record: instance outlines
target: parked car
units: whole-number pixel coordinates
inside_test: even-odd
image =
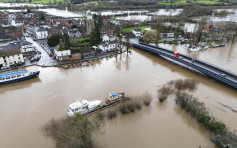
[[[40,54],[41,54],[41,51],[37,50],[37,53]]]

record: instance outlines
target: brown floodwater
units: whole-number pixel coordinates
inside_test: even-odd
[[[26,69],[39,69],[41,72],[39,78],[4,86],[0,86],[0,148],[14,148],[18,147],[23,148],[51,148],[55,147],[55,142],[50,138],[44,136],[41,131],[41,127],[51,119],[66,116],[66,110],[69,104],[75,100],[85,98],[91,100],[98,98],[105,98],[111,92],[126,92],[127,95],[138,95],[147,91],[152,94],[153,100],[150,107],[144,108],[140,111],[127,115],[122,115],[112,120],[106,121],[104,131],[101,135],[97,135],[96,140],[104,147],[123,148],[132,147],[141,148],[148,147],[155,148],[159,147],[192,148],[198,148],[200,145],[203,148],[215,148],[210,139],[211,134],[184,111],[175,104],[174,96],[170,96],[167,101],[161,104],[156,98],[157,94],[157,89],[169,81],[180,78],[192,78],[199,82],[198,89],[192,92],[197,97],[206,104],[213,116],[222,121],[232,130],[237,130],[237,114],[227,108],[220,105],[220,103],[227,105],[237,110],[237,90],[210,79],[209,78],[176,65],[158,56],[154,55],[136,49],[130,54],[125,54],[114,57],[104,59],[93,62],[93,66],[66,70],[58,68],[50,68],[30,67]],[[237,73],[237,53],[236,49],[237,45],[228,45],[227,47],[211,49],[197,53],[192,53],[191,55],[198,58],[220,66],[233,72]],[[167,48],[177,50],[181,52],[186,53],[183,46],[167,46]]]

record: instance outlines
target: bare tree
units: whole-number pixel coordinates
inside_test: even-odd
[[[144,42],[149,43],[156,43],[157,44],[159,40],[159,36],[157,32],[158,31],[149,31],[145,32],[145,33],[143,37]]]

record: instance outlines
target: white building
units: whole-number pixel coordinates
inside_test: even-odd
[[[61,61],[65,60],[69,60],[69,59],[71,55],[71,50],[64,50],[60,51],[54,50],[54,53],[57,60]]]
[[[141,38],[143,35],[143,31],[138,29],[133,29],[133,32],[132,32],[136,38]]]
[[[161,38],[174,38],[175,34],[173,33],[161,33]]]
[[[110,37],[107,35],[103,35],[102,37],[102,41],[105,42],[109,42],[110,41]]]
[[[117,41],[110,41],[108,42],[107,42],[98,46],[98,48],[102,50],[104,52],[113,51],[117,49],[119,49],[119,45]]]
[[[23,56],[20,50],[20,46],[21,47],[19,42],[14,42],[16,43],[9,43],[8,45],[0,46],[0,67],[1,69],[9,67],[13,65],[22,65],[24,62]]]
[[[35,29],[34,27],[34,31],[36,39],[40,40],[41,39],[47,39],[48,37],[48,29],[43,27],[38,28],[37,26]]]
[[[32,43],[27,41],[23,41],[21,44],[21,48],[20,49],[23,54],[25,53],[34,52],[35,50],[35,49]]]

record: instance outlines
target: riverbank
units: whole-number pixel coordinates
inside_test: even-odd
[[[103,55],[97,56],[93,58],[88,59],[74,60],[62,62],[57,62],[57,64],[50,64],[46,65],[42,64],[37,64],[37,62],[35,63],[22,66],[16,67],[10,69],[0,70],[0,73],[6,72],[19,69],[24,68],[30,67],[33,66],[38,66],[43,68],[50,67],[57,67],[67,69],[71,68],[75,68],[87,66],[93,65],[93,63],[91,61],[99,60],[105,58],[112,57],[118,54],[119,53],[113,52],[109,52],[111,53],[107,53]],[[122,54],[127,51],[124,51],[120,54]]]

